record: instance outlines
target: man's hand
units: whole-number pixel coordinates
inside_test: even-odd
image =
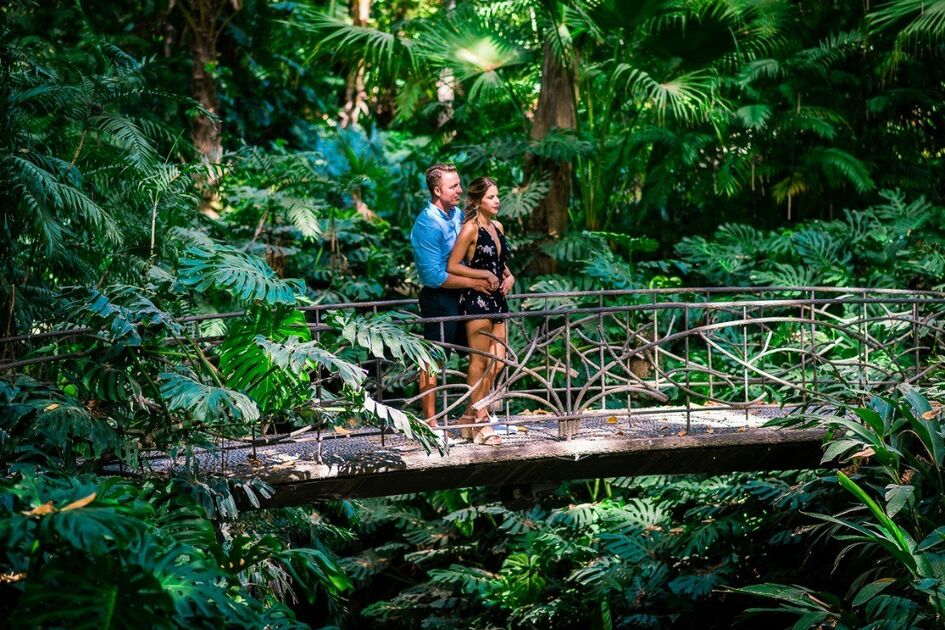
[[[487,294],[492,292],[496,284],[494,280],[489,280],[482,278],[480,279],[473,279],[470,288],[476,291]]]
[[[511,273],[507,273],[503,278],[500,289],[503,295],[508,295],[514,285],[515,279]]]

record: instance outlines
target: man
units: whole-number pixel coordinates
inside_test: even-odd
[[[454,165],[436,164],[426,170],[426,183],[430,193],[430,200],[417,217],[411,232],[411,243],[422,287],[419,298],[421,316],[425,318],[459,316],[459,294],[461,289],[468,288],[487,293],[498,288],[497,280],[472,279],[446,272],[447,261],[462,225],[462,211],[457,207],[461,199],[462,189],[459,176]],[[429,340],[457,345],[466,345],[464,321],[430,322],[424,325],[424,337]],[[424,417],[432,428],[436,428],[436,408],[435,397],[432,392],[421,398]],[[436,378],[431,369],[420,369],[420,393],[431,391],[436,385]],[[451,351],[447,348],[447,358]]]

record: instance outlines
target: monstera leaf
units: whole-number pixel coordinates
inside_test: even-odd
[[[309,379],[306,372],[287,369],[287,364],[279,366],[261,344],[260,340],[277,344],[286,343],[290,338],[303,343],[312,340],[302,313],[296,309],[280,308],[272,309],[259,306],[249,310],[245,316],[229,326],[219,350],[220,368],[229,387],[242,392],[254,400],[263,413],[269,413],[302,402]]]
[[[200,292],[214,289],[228,292],[241,302],[248,303],[258,302],[270,305],[295,305],[296,295],[304,292],[304,284],[298,280],[290,280],[279,278],[263,259],[228,246],[215,245],[211,248],[188,247],[185,257],[181,259],[179,274],[181,283]]]
[[[338,375],[346,385],[356,390],[360,389],[366,377],[365,371],[356,365],[341,359],[321,346],[316,341],[300,342],[296,337],[291,337],[282,343],[271,341],[262,336],[256,336],[256,342],[266,355],[277,367],[290,370],[293,374],[302,375],[307,368],[321,366]]]
[[[170,373],[162,373],[160,377],[161,381],[161,393],[165,400],[169,410],[189,412],[196,421],[201,422],[214,419],[232,419],[252,422],[259,418],[259,409],[255,402],[242,393],[229,389],[205,384],[182,374]]]

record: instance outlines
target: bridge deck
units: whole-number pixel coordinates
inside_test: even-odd
[[[538,417],[518,433],[504,434],[502,446],[483,446],[464,442],[450,448],[449,455],[427,454],[418,444],[399,435],[387,435],[382,446],[380,434],[364,432],[323,437],[318,461],[319,442],[313,432],[254,449],[232,443],[220,451],[201,453],[202,465],[223,470],[226,475],[262,478],[277,490],[264,507],[297,505],[324,498],[378,496],[457,487],[542,483],[570,479],[658,474],[811,468],[820,465],[822,431],[773,429],[761,427],[767,420],[786,413],[774,406],[746,412],[708,408],[693,410],[688,433],[685,412],[662,412],[655,408],[628,420],[598,415],[582,419],[580,428],[572,440],[559,440],[557,420]],[[181,463],[161,457],[151,460],[151,466],[160,471]]]

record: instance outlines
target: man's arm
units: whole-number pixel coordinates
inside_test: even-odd
[[[447,278],[440,286],[441,288],[454,289],[469,288],[480,292],[487,293],[493,290],[489,280],[478,278],[470,278],[450,273],[447,273]]]
[[[421,217],[415,225],[411,233],[411,242],[419,277],[423,286],[434,288],[448,288],[453,289],[468,288],[487,293],[491,288],[487,280],[467,278],[449,273],[444,269],[440,253],[440,241],[442,235],[435,225],[431,225]]]
[[[420,280],[423,286],[434,288],[442,286],[448,275],[446,271],[442,266],[442,260],[440,256],[440,248],[442,236],[439,230],[421,215],[411,233],[411,241],[415,262]]]

